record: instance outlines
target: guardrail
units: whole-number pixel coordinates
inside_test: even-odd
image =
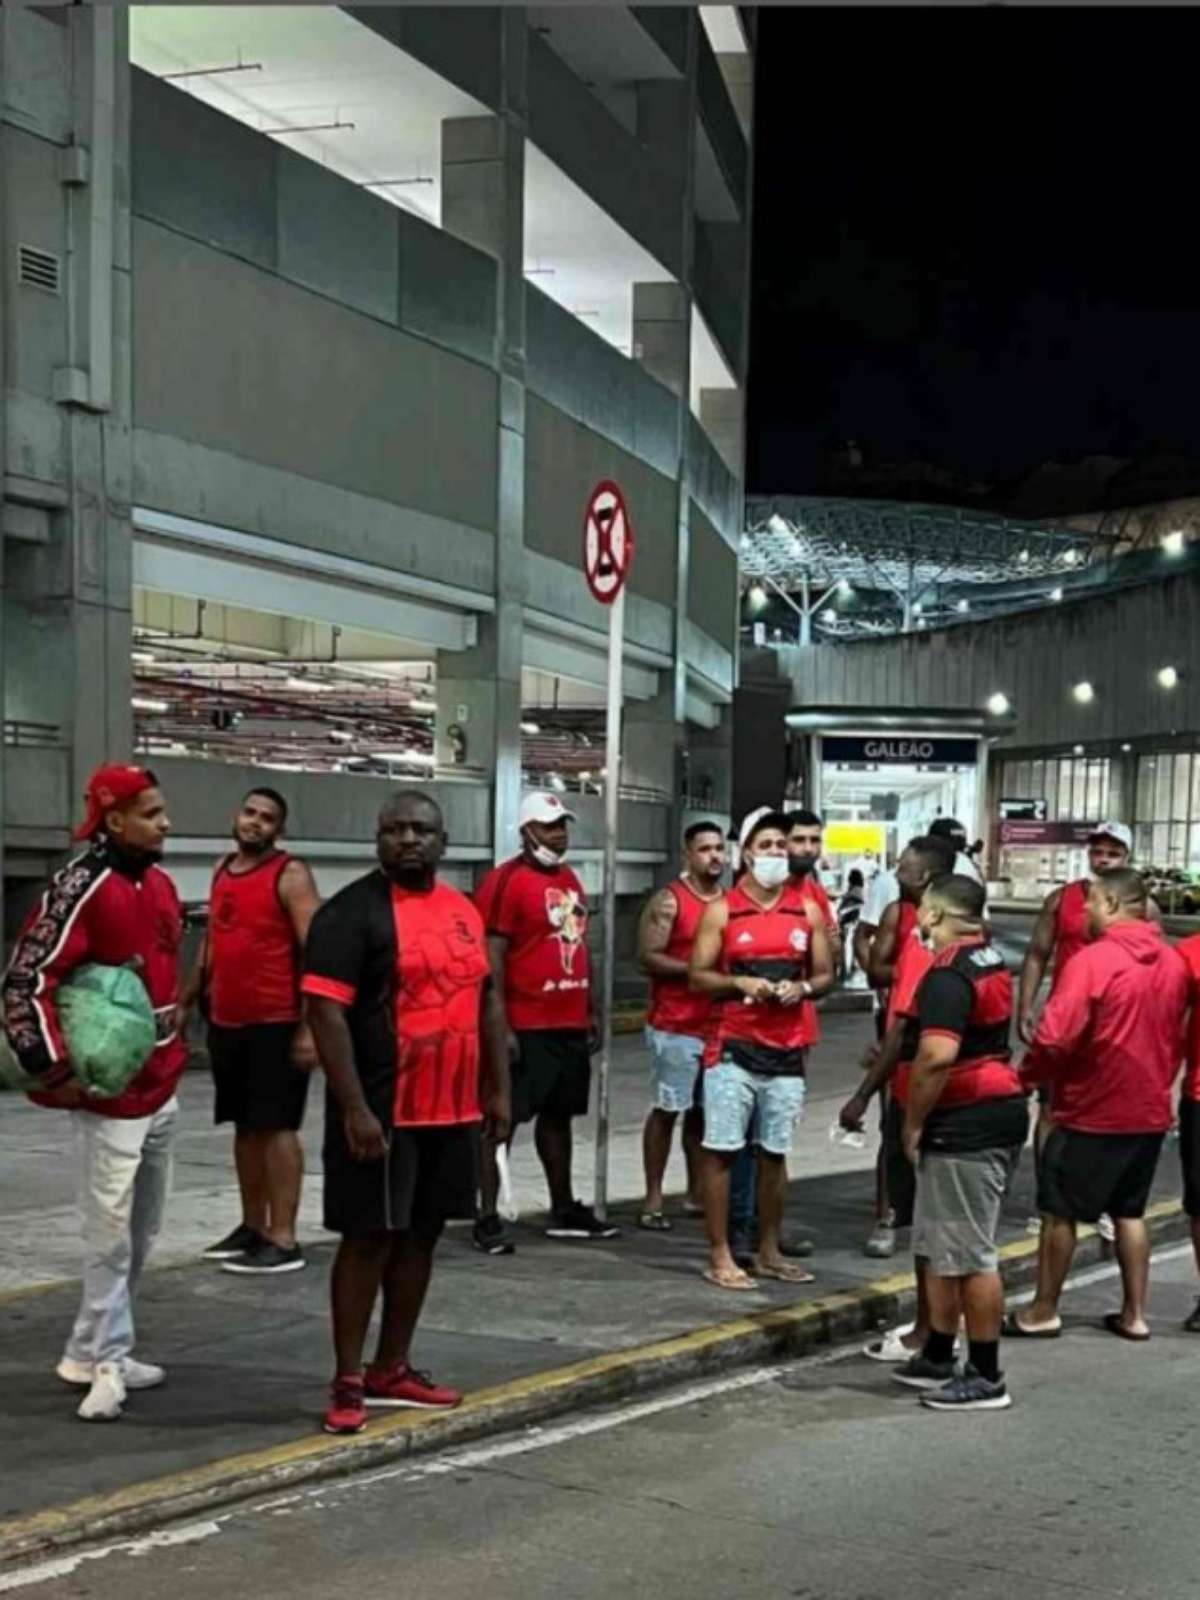
[[[57,748],[66,746],[60,725],[20,719],[5,719],[4,724],[4,744],[11,747],[34,748]]]

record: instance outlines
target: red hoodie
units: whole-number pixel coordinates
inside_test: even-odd
[[[1035,1040],[1020,1069],[1024,1085],[1053,1080],[1052,1119],[1075,1130],[1099,1133],[1163,1133],[1172,1125],[1171,1088],[1183,1058],[1190,975],[1183,959],[1165,941],[1158,927],[1144,921],[1120,921],[1078,952],[1063,972],[1039,1020]]]

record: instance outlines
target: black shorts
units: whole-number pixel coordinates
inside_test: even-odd
[[[367,1163],[353,1160],[345,1143],[340,1115],[330,1106],[324,1150],[323,1221],[327,1230],[349,1236],[415,1230],[436,1234],[446,1220],[475,1216],[479,1163],[479,1125],[475,1123],[435,1127],[390,1129],[388,1156]]]
[[[1183,1207],[1187,1215],[1193,1218],[1200,1217],[1200,1102],[1183,1095],[1179,1104],[1179,1147],[1183,1181]]]
[[[299,1130],[304,1118],[310,1074],[292,1065],[291,1049],[297,1023],[280,1023],[231,1028],[209,1025],[208,1046],[215,1088],[214,1121],[218,1124],[231,1122],[248,1131]]]
[[[512,1070],[513,1126],[529,1121],[540,1113],[567,1118],[587,1115],[590,1097],[591,1067],[588,1032],[577,1030],[538,1030],[518,1032],[520,1055]]]
[[[1038,1175],[1038,1208],[1041,1213],[1076,1221],[1095,1222],[1104,1212],[1114,1218],[1142,1218],[1152,1188],[1165,1133],[1106,1134],[1080,1131],[1056,1125],[1044,1144]]]
[[[889,1095],[885,1116],[883,1140],[887,1199],[895,1227],[908,1227],[912,1225],[916,1190],[916,1169],[904,1152],[902,1138],[905,1114],[905,1108]]]

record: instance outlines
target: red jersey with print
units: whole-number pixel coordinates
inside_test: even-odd
[[[1072,882],[1065,886],[1060,897],[1055,917],[1055,958],[1051,986],[1052,992],[1072,958],[1088,944],[1087,901],[1091,882],[1085,879]]]
[[[563,865],[546,871],[519,857],[489,872],[477,889],[475,899],[487,932],[508,940],[505,969],[505,1006],[510,1027],[515,1031],[566,1030],[587,1031],[590,1020],[590,959],[586,941],[588,913],[584,890],[573,870]]]
[[[218,865],[211,888],[207,948],[208,1001],[211,1020],[218,1026],[228,1028],[298,1021],[299,1015],[299,972],[298,953],[292,922],[280,898],[280,878],[292,858],[285,852],[274,852],[247,871],[231,871],[232,856]]]
[[[1182,1094],[1189,1099],[1200,1101],[1200,935],[1194,935],[1176,944],[1175,949],[1186,965],[1189,977],[1189,1019]]]
[[[307,941],[302,992],[333,1001],[347,1009],[357,1071],[374,1114],[400,1128],[470,1124],[480,1120],[480,1005],[489,969],[482,919],[470,899],[437,880],[429,891],[405,891],[378,872],[349,885],[316,912]]]
[[[648,1019],[649,1026],[660,1031],[700,1038],[704,1036],[712,1008],[710,997],[692,992],[689,987],[687,975],[677,978],[651,977],[651,1002]],[[675,899],[676,913],[670,936],[662,954],[685,964],[689,961],[701,918],[713,899],[702,898],[682,876],[668,887]]]
[[[109,1117],[131,1119],[152,1115],[172,1097],[187,1059],[187,1049],[174,1028],[183,914],[173,880],[157,865],[136,868],[123,860],[108,843],[98,842],[56,874],[23,925],[2,983],[6,1038],[24,1070],[53,1088],[70,1079],[68,1056],[56,1009],[57,990],[76,968],[89,963],[120,967],[135,961],[154,1012],[158,1043],[140,1071],[117,1097],[84,1100],[82,1109]]]
[[[898,945],[888,1003],[887,1022],[888,1027],[898,1020],[908,1021],[916,1016],[916,997],[921,983],[933,964],[934,954],[919,937],[914,906],[901,903],[901,918],[906,910],[911,914],[907,920],[910,928]],[[889,1084],[890,1094],[900,1106],[906,1105],[913,1057],[903,1053],[910,1047],[915,1052],[916,1039],[907,1029],[901,1059]]]
[[[800,897],[786,889],[772,908],[764,909],[742,889],[735,886],[726,897],[728,916],[722,939],[719,969],[729,975],[763,977],[774,983],[807,980],[811,970],[811,927]],[[709,1067],[726,1058],[748,1070],[759,1073],[802,1076],[805,1070],[804,1051],[811,1041],[811,1023],[803,1005],[784,1006],[775,1001],[748,1002],[740,995],[720,1000],[714,1007],[715,1025],[706,1044],[705,1065]]]

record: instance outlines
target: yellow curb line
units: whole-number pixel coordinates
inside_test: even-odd
[[[611,1352],[468,1394],[459,1408],[450,1413],[404,1412],[383,1418],[361,1434],[349,1437],[313,1436],[219,1460],[0,1523],[0,1560],[42,1552],[61,1543],[99,1535],[107,1522],[161,1509],[165,1520],[183,1513],[207,1494],[247,1479],[266,1489],[265,1478],[281,1482],[309,1476],[301,1470],[309,1463],[327,1461],[332,1472],[348,1473],[377,1455],[389,1460],[419,1448],[434,1448],[438,1435],[446,1435],[446,1443],[488,1431],[486,1419],[519,1409],[520,1402],[584,1386],[599,1388],[600,1381],[624,1372],[668,1364],[682,1357],[711,1353],[753,1334],[796,1334],[811,1324],[815,1331],[838,1313],[857,1310],[872,1301],[896,1297],[912,1288],[912,1274],[904,1271],[817,1299],[775,1308],[626,1350]],[[1003,1261],[1016,1262],[1037,1254],[1038,1241],[1032,1237],[1009,1242],[999,1252]],[[1180,1201],[1164,1201],[1147,1208],[1146,1221],[1164,1220],[1182,1212]],[[1095,1235],[1095,1228],[1080,1229],[1081,1239]]]

